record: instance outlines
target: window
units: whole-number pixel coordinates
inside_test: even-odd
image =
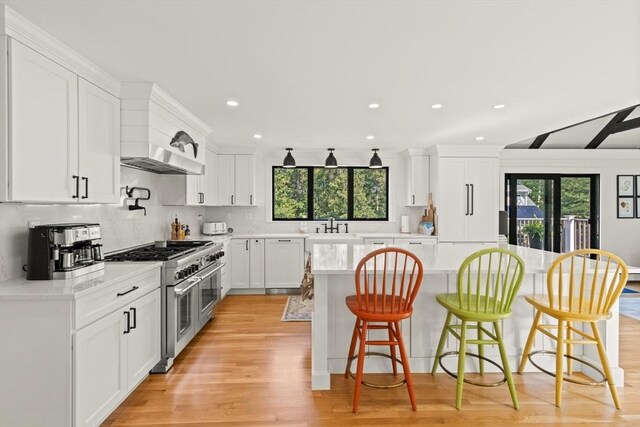
[[[274,166],[272,176],[272,217],[274,221],[289,220],[324,220],[331,218],[342,220],[388,220],[388,168],[374,169],[363,167],[345,167],[330,169],[319,167],[298,167],[290,169]]]

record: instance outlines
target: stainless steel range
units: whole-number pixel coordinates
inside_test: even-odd
[[[221,297],[221,270],[225,263],[222,243],[216,245],[209,241],[169,241],[165,248],[150,244],[107,255],[106,261],[163,261],[161,278],[162,284],[162,348],[163,356],[160,362],[151,370],[155,373],[165,373],[172,365],[174,359],[209,320],[213,318],[216,307]]]

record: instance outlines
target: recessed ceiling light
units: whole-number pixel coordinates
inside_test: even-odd
[[[432,107],[430,108],[435,109],[440,109],[444,106],[441,104],[434,104],[430,106]]]
[[[366,136],[366,138],[367,140],[371,140],[375,139],[375,136],[373,135],[370,135]]]
[[[262,137],[262,135],[260,134],[254,134],[253,137],[255,139],[261,139]]]
[[[227,100],[226,103],[227,106],[231,107],[235,107],[239,106],[239,105],[238,101],[234,100]]]
[[[495,109],[502,109],[506,106],[503,104],[497,104],[492,107]]]
[[[484,137],[483,136],[479,136],[475,138],[476,141],[480,141],[484,140]]]
[[[372,109],[376,109],[380,107],[380,104],[376,103],[372,103],[368,105],[368,108]]]

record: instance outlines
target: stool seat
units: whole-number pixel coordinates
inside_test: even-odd
[[[411,308],[407,311],[398,312],[398,307],[406,306],[407,302],[406,299],[388,295],[384,297],[380,295],[375,296],[369,295],[367,299],[361,303],[365,306],[373,307],[375,306],[380,307],[380,311],[374,313],[361,309],[356,295],[346,296],[345,301],[347,307],[352,313],[363,320],[374,321],[393,322],[403,320],[412,316],[413,309]]]
[[[482,317],[483,321],[491,322],[507,318],[511,315],[511,310],[502,313],[486,312],[473,312],[470,316],[469,311],[470,308],[481,307],[493,307],[496,303],[496,299],[482,295],[471,295],[469,299],[469,305],[465,304],[460,305],[459,295],[456,293],[449,293],[447,294],[438,294],[436,297],[437,302],[449,311],[456,315],[456,317],[463,319],[471,319],[478,320],[479,316]]]

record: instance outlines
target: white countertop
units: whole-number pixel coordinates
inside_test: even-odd
[[[231,235],[231,238],[238,239],[248,239],[257,238],[255,239],[264,238],[284,239],[301,238],[306,238],[310,235],[306,233],[251,233],[235,234],[235,233]]]
[[[290,238],[329,239],[333,238],[338,239],[347,239],[378,238],[395,238],[418,239],[437,239],[437,236],[429,236],[417,233],[386,233],[382,232],[378,233],[373,232],[359,233],[297,233],[293,232],[291,233],[251,233],[233,234],[229,236],[232,238],[244,239],[259,238],[263,238],[286,239]],[[204,241],[209,236],[201,236]]]
[[[140,273],[162,267],[162,262],[106,262],[105,269],[71,279],[45,280],[32,281],[21,278],[0,282],[0,299],[8,300],[25,299],[76,299],[113,282],[125,280]]]
[[[312,271],[314,275],[327,274],[353,274],[358,263],[365,255],[374,250],[380,249],[380,245],[340,244],[329,244],[315,244],[312,261]],[[463,244],[439,244],[414,246],[404,245],[395,246],[406,249],[417,255],[423,264],[425,274],[439,274],[456,273],[463,260],[471,254],[478,250],[488,248],[488,246],[479,244],[467,243]],[[524,260],[526,273],[544,273],[559,254],[512,245],[502,244],[497,246],[511,250],[520,256]]]

